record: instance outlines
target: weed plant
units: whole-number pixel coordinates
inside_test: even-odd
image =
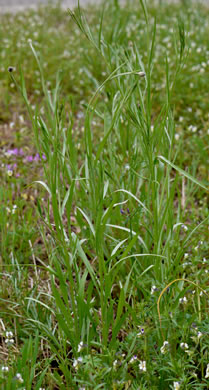
[[[207,79],[209,50],[207,36],[209,28],[204,6],[189,5],[185,1],[172,5],[141,0],[121,6],[119,2],[110,0],[98,9],[89,8],[84,12],[79,6],[66,14],[59,5],[15,15],[4,16],[2,59],[1,144],[2,165],[1,206],[1,313],[0,324],[1,350],[0,382],[3,389],[201,389],[208,388],[209,368],[208,335],[209,331],[208,312],[208,146],[209,128]],[[27,21],[30,27],[23,33]]]

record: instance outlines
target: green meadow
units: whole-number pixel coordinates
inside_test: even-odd
[[[5,390],[21,389],[46,390],[66,389],[145,390],[196,390],[209,388],[209,239],[209,148],[209,89],[209,7],[200,3],[183,0],[178,2],[134,0],[121,5],[118,0],[108,0],[99,5],[64,11],[59,3],[15,14],[0,15],[0,311],[0,389]]]

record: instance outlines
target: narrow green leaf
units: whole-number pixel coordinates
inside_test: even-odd
[[[158,160],[159,159],[166,163],[181,174],[190,180],[194,183],[207,191],[208,191],[208,188],[203,185],[203,184],[191,175],[180,168],[168,160],[164,157],[162,156],[158,156]]]
[[[78,207],[77,206],[77,210],[81,211],[80,212],[84,217],[88,223],[89,226],[91,231],[92,231],[93,236],[95,237],[95,230],[92,223],[91,222],[89,218],[85,213],[83,210]]]
[[[128,194],[129,195],[139,203],[144,210],[148,213],[149,213],[150,216],[152,216],[152,214],[140,200],[134,195],[129,191],[128,191],[124,189],[120,189],[115,191],[116,192],[123,192]]]

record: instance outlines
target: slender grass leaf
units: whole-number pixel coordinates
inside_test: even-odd
[[[168,160],[164,157],[162,156],[158,156],[158,158],[170,166],[184,176],[190,180],[194,183],[207,191],[208,191],[208,188],[204,186],[204,185],[191,175],[180,168]]]

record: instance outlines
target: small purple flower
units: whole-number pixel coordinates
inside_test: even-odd
[[[8,149],[5,153],[6,156],[8,157],[14,154],[13,149]]]
[[[39,161],[40,160],[40,156],[39,153],[37,153],[34,158],[34,161]]]
[[[123,215],[125,215],[125,213],[123,209],[120,209],[120,213]]]
[[[9,156],[13,156],[11,155],[16,156],[22,156],[24,153],[22,149],[15,148],[13,149],[9,149],[6,151],[6,155]]]
[[[137,332],[137,337],[141,337],[143,334],[144,336],[145,330],[143,327],[140,327],[140,330],[138,334]]]
[[[33,162],[33,156],[31,155],[27,156],[26,157],[26,161],[31,162]]]
[[[13,153],[12,154],[17,156],[19,154],[19,150],[20,149],[17,148],[13,149]]]
[[[10,164],[6,165],[7,172],[8,176],[12,176],[13,175],[13,171],[17,168],[17,164],[16,163],[14,164]]]
[[[26,161],[29,162],[34,162],[32,161],[39,162],[41,159],[40,154],[38,153],[36,153],[35,156],[31,155],[26,156]],[[45,154],[42,154],[42,159],[45,160],[46,160],[46,158]]]

